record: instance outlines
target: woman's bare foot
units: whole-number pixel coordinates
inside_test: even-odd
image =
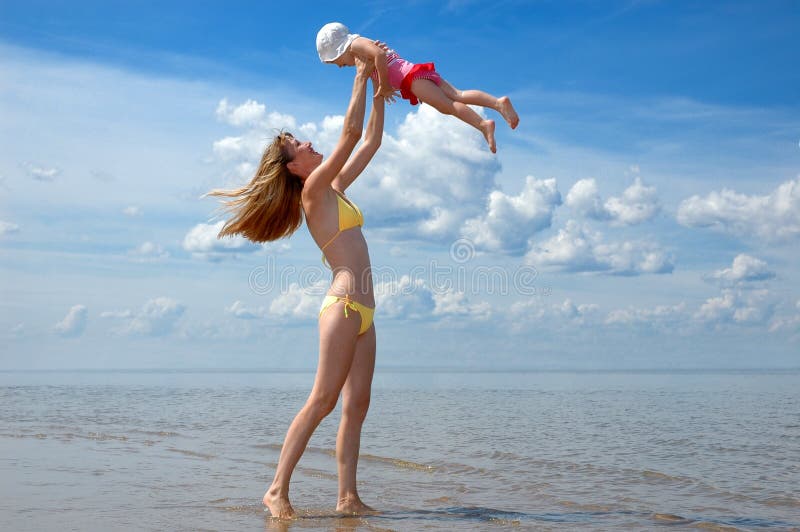
[[[495,131],[495,122],[492,120],[483,120],[480,124],[479,128],[482,132],[487,142],[492,153],[496,153],[496,146],[494,133]]]
[[[498,111],[508,123],[511,128],[514,129],[519,125],[519,118],[510,100],[506,95],[502,97],[498,98],[497,109]]]
[[[267,507],[273,517],[281,519],[292,519],[296,517],[296,514],[289,501],[288,497],[280,494],[277,490],[271,489],[267,491],[262,500],[263,504]]]
[[[337,504],[336,511],[350,515],[359,515],[374,514],[378,513],[377,511],[363,503],[357,495],[353,497],[347,497],[339,500]]]

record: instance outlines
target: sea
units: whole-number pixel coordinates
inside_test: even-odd
[[[360,496],[380,513],[358,517],[338,515],[335,446],[339,407],[319,426],[293,476],[290,497],[299,517],[292,521],[274,520],[260,501],[271,480],[287,428],[310,392],[314,371],[246,370],[0,371],[0,531],[57,530],[104,531],[121,530],[259,531],[264,530],[398,531],[573,530],[800,530],[800,370],[479,371],[417,368],[377,368],[371,405],[363,430],[358,474]]]

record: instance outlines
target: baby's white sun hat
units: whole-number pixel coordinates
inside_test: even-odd
[[[351,34],[346,26],[338,22],[334,22],[324,25],[319,31],[316,38],[316,46],[321,62],[329,62],[335,60],[347,51],[353,40],[360,36],[357,34]]]

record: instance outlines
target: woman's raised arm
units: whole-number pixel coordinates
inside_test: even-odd
[[[346,114],[342,131],[339,141],[329,157],[320,164],[309,176],[305,181],[303,189],[303,195],[313,197],[325,191],[343,167],[350,156],[361,137],[364,119],[365,109],[366,84],[373,67],[374,66],[356,57],[356,68],[357,72],[354,81],[352,94]]]
[[[384,121],[385,100],[374,87],[374,93],[371,112],[367,126],[364,141],[353,157],[348,160],[342,169],[332,182],[332,187],[342,193],[360,175],[380,147],[383,135]]]

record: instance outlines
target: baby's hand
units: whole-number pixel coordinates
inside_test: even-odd
[[[380,48],[385,52],[387,52],[391,49],[383,42],[378,40],[375,40],[374,43],[376,45]]]
[[[396,91],[390,86],[379,85],[377,89],[378,95],[386,99],[391,98],[395,96]]]
[[[379,94],[378,96],[384,98],[385,101],[390,104],[394,103],[396,98],[400,97],[399,91],[393,89],[391,93],[387,96],[383,96]]]

